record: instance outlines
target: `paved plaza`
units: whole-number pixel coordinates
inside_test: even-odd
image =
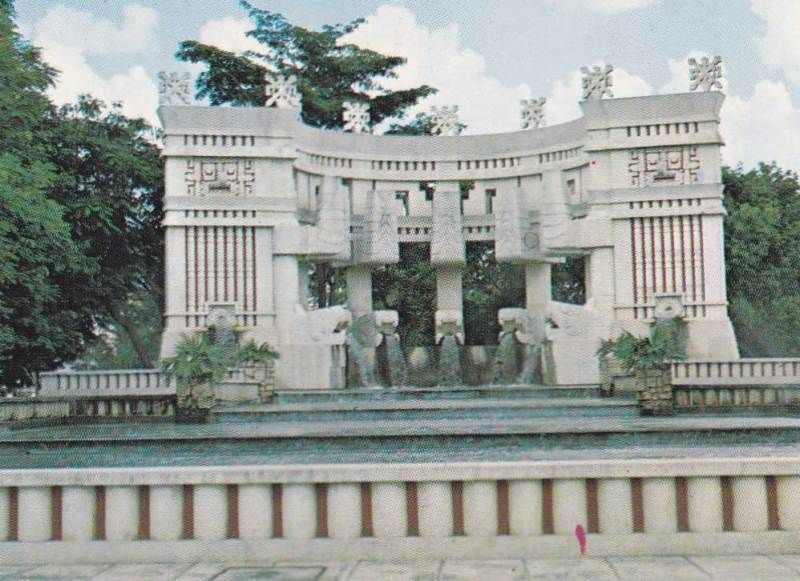
[[[239,581],[261,579],[277,581],[482,581],[564,580],[579,579],[593,580],[726,579],[760,580],[767,579],[800,579],[800,555],[757,556],[650,557],[628,557],[478,561],[436,561],[412,563],[379,562],[375,561],[308,563],[263,563],[241,565],[213,563],[177,564],[58,565],[32,566],[0,566],[0,580],[73,580],[202,581],[210,580]]]

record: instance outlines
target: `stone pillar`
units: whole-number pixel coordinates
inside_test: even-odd
[[[347,267],[346,273],[348,305],[354,319],[361,316],[371,314],[373,310],[372,287],[372,272],[370,266],[358,265]]]
[[[206,485],[195,485],[194,490],[193,514],[194,522],[194,538],[198,540],[212,541],[226,539],[227,527],[227,497],[225,485],[210,484]]]
[[[587,299],[593,299],[595,308],[604,315],[613,316],[615,289],[614,251],[612,247],[593,249],[587,260],[586,283]]]
[[[437,280],[437,311],[454,311],[463,312],[462,268],[465,262],[465,248],[462,229],[462,217],[460,209],[460,192],[457,182],[438,184],[433,199],[433,223],[431,243],[431,264],[436,268]],[[445,318],[449,321],[453,319],[452,312]],[[456,317],[463,323],[463,315]],[[439,337],[439,328],[435,331]]]
[[[279,343],[291,343],[291,339],[294,328],[295,308],[299,304],[300,296],[298,262],[296,257],[292,255],[275,255],[273,262],[273,269],[275,281],[274,300]]]
[[[539,535],[542,531],[542,485],[540,480],[514,480],[509,482],[509,502],[510,506],[509,517],[511,534],[519,536],[530,535]]]
[[[139,515],[139,492],[137,486],[107,486],[105,499],[106,505],[106,539],[110,541],[131,541],[136,539],[138,535]]]
[[[526,283],[526,309],[533,323],[534,341],[540,341],[544,339],[544,326],[548,305],[551,299],[551,264],[546,262],[534,262],[526,265],[525,269]]]
[[[359,483],[331,483],[328,487],[328,530],[330,538],[359,538],[362,530],[361,509],[361,489]]]
[[[94,535],[95,505],[95,489],[91,486],[65,486],[62,490],[62,537],[64,541],[91,541]]]
[[[436,268],[437,297],[437,310],[452,310],[463,311],[463,295],[462,276],[463,272],[461,266],[444,266]]]

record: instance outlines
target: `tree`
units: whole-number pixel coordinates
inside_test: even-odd
[[[70,359],[80,351],[84,339],[92,333],[91,309],[85,303],[62,292],[71,281],[91,278],[95,272],[72,239],[60,205],[48,198],[47,192],[57,178],[55,168],[47,157],[47,138],[54,109],[43,93],[52,84],[55,71],[42,62],[38,51],[20,37],[12,20],[11,2],[4,2],[0,7],[0,148],[0,384],[10,386],[31,382],[35,373]]]
[[[724,196],[727,215],[725,219],[726,273],[731,318],[735,328],[740,350],[743,356],[800,356],[800,251],[797,242],[800,237],[800,182],[795,172],[784,170],[773,164],[762,163],[756,168],[746,172],[740,167],[723,169]]]
[[[60,204],[70,225],[73,239],[83,254],[94,265],[96,274],[92,278],[73,282],[65,291],[76,294],[91,305],[96,324],[105,329],[113,327],[124,332],[135,352],[140,366],[152,367],[154,355],[152,340],[146,342],[138,329],[153,324],[141,319],[141,315],[152,312],[152,304],[160,311],[163,300],[163,238],[160,225],[163,215],[163,170],[158,148],[152,140],[153,131],[143,119],[130,119],[121,114],[117,103],[107,108],[102,101],[84,95],[74,104],[59,108],[51,136],[49,158],[57,170],[57,178],[49,189],[49,196]]]
[[[198,98],[208,98],[212,105],[263,106],[265,99],[264,74],[269,71],[298,76],[298,88],[302,98],[302,118],[305,123],[316,127],[334,128],[342,126],[342,105],[344,101],[369,102],[371,124],[376,125],[388,118],[398,117],[422,98],[434,93],[435,89],[426,85],[399,91],[387,90],[379,80],[396,77],[396,68],[406,61],[400,57],[387,56],[343,41],[345,37],[363,23],[362,18],[345,24],[327,25],[319,31],[313,31],[291,23],[281,14],[257,8],[245,0],[240,0],[255,26],[247,34],[264,46],[263,52],[250,52],[240,55],[192,40],[182,42],[176,56],[182,60],[206,65],[207,69],[197,78]]]

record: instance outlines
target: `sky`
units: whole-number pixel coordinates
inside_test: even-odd
[[[800,0],[407,0],[251,0],[254,5],[284,14],[291,22],[313,29],[362,17],[367,19],[347,40],[385,54],[405,57],[408,61],[384,85],[393,90],[426,83],[440,90],[410,112],[429,110],[431,106],[458,105],[468,134],[512,131],[520,127],[520,99],[546,96],[546,124],[555,124],[580,116],[580,67],[612,63],[615,97],[689,91],[687,58],[720,55],[723,59],[725,103],[722,111],[723,161],[750,167],[763,159],[800,172]],[[157,124],[157,72],[163,70],[187,70],[196,76],[203,67],[179,62],[173,57],[180,40],[196,39],[234,52],[257,47],[243,34],[252,27],[236,0],[16,0],[17,19],[22,35],[43,49],[44,59],[62,72],[51,97],[60,104],[88,92],[106,100],[122,102],[125,114],[142,116]]]

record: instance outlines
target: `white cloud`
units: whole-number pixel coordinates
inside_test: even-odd
[[[766,27],[764,36],[756,40],[764,64],[772,68],[782,70],[784,75],[795,84],[800,84],[800,44],[798,40],[800,36],[800,3],[796,0],[751,0],[751,9],[754,13],[765,21]]]
[[[44,60],[60,71],[56,86],[49,92],[52,99],[59,104],[75,101],[79,95],[88,93],[109,103],[117,101],[122,103],[124,114],[134,117],[143,117],[151,123],[156,123],[157,89],[155,82],[142,66],[132,66],[126,71],[106,77],[100,75],[92,67],[86,56],[97,54],[137,53],[153,49],[158,15],[155,10],[131,3],[123,8],[123,22],[119,25],[87,12],[59,5],[48,10],[42,18],[33,25],[34,44],[41,47]]]
[[[552,7],[565,7],[571,9],[588,9],[600,12],[611,14],[653,6],[658,4],[661,0],[545,0],[545,4]]]
[[[551,125],[571,120],[580,117],[582,113],[579,104],[582,94],[582,74],[579,70],[575,70],[566,77],[556,80],[552,85],[550,93],[547,99],[546,110],[546,122]],[[615,98],[632,97],[652,94],[653,90],[650,84],[642,78],[630,73],[623,69],[615,69],[612,74],[613,83],[612,90]],[[594,64],[600,66],[602,62]]]
[[[748,100],[734,95],[728,95],[721,112],[721,131],[727,145],[723,149],[723,160],[732,166],[741,161],[745,167],[751,167],[760,161],[775,161],[782,167],[795,170],[800,169],[800,150],[797,137],[800,133],[800,111],[794,105],[789,91],[784,83],[762,80],[757,83],[753,94]]]
[[[123,19],[120,26],[105,18],[100,18],[89,12],[60,4],[48,10],[45,14],[34,26],[34,33],[38,43],[42,38],[51,44],[76,48],[87,54],[134,53],[141,52],[154,46],[156,39],[155,32],[158,20],[158,14],[156,10],[137,4],[129,4],[123,8]]]
[[[253,28],[252,22],[247,18],[240,18],[226,17],[221,19],[207,21],[200,29],[198,33],[198,41],[202,43],[212,45],[227,51],[239,53],[249,50],[263,52],[264,47],[251,37],[246,36],[247,32]]]
[[[458,25],[453,24],[437,29],[430,29],[419,24],[411,11],[403,7],[383,5],[367,18],[365,23],[343,40],[385,54],[407,58],[407,63],[395,69],[399,78],[385,80],[384,85],[391,90],[404,89],[424,84],[436,87],[440,92],[424,100],[409,113],[428,111],[432,105],[459,105],[461,121],[468,125],[467,133],[485,133],[514,130],[520,126],[519,100],[532,96],[528,84],[507,85],[488,73],[485,58],[460,43]]]

